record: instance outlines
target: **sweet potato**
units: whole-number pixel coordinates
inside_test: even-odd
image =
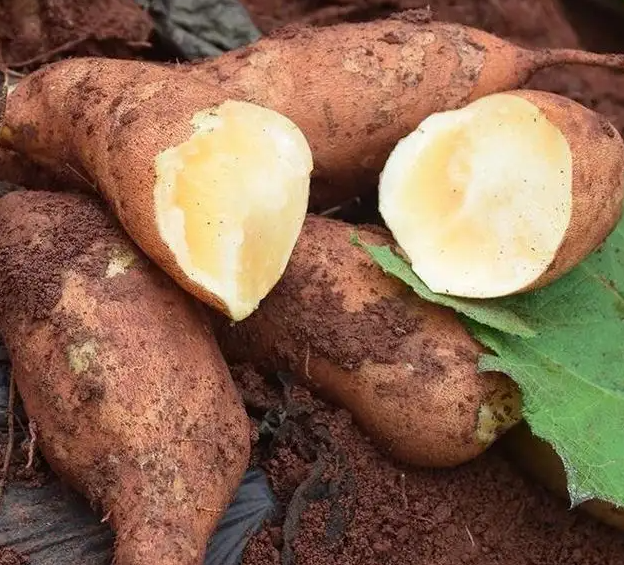
[[[246,362],[263,371],[286,370],[298,375],[304,385],[351,411],[356,422],[391,456],[411,464],[433,466],[453,466],[468,460],[483,452],[497,437],[519,419],[519,393],[510,379],[499,373],[480,374],[477,370],[477,356],[482,351],[450,310],[423,301],[402,283],[385,275],[363,250],[352,245],[349,239],[353,228],[345,223],[311,215],[307,219],[284,276],[254,314],[242,322],[232,323],[218,315],[215,320],[215,331],[225,357],[232,362]],[[392,240],[386,230],[361,228],[361,238],[371,244],[391,244]]]
[[[411,11],[397,17],[362,23],[347,23],[318,28],[290,27],[196,67],[196,72],[229,92],[233,98],[247,100],[278,111],[293,120],[304,132],[312,149],[315,167],[311,195],[311,211],[327,208],[376,187],[376,180],[395,144],[432,113],[460,107],[487,94],[518,88],[540,69],[566,63],[575,63],[624,68],[624,56],[600,55],[566,49],[526,50],[478,29],[450,23],[419,23],[413,21]]]
[[[522,49],[485,32],[456,24],[437,23],[421,24],[410,20],[409,13],[402,18],[342,24],[320,28],[290,28],[203,64],[171,66],[144,62],[79,58],[55,63],[24,78],[10,96],[0,142],[49,163],[68,163],[95,181],[129,234],[149,256],[186,289],[236,320],[246,317],[279,279],[298,236],[306,207],[311,155],[301,130],[313,149],[315,185],[310,204],[315,211],[376,189],[376,181],[394,145],[431,113],[460,107],[486,94],[517,88],[539,69],[568,62],[624,68],[624,57],[564,49],[533,51]]]
[[[116,532],[115,559],[116,565],[201,565],[210,534],[235,492],[247,464],[250,449],[248,420],[224,360],[193,299],[151,263],[130,243],[120,227],[109,219],[98,202],[83,195],[39,192],[14,192],[0,199],[0,330],[8,348],[17,385],[29,417],[37,426],[38,445],[51,468],[99,507]]]
[[[236,320],[247,316],[281,276],[303,223],[308,202],[312,156],[304,136],[292,122],[275,111],[242,101],[231,100],[219,89],[178,73],[172,67],[144,62],[93,58],[62,60],[25,77],[8,96],[4,127],[0,134],[4,144],[45,165],[70,166],[95,184],[135,243],[186,290]]]
[[[480,298],[502,296],[540,288],[554,281],[576,266],[600,245],[616,226],[621,216],[624,197],[624,142],[618,131],[604,117],[565,97],[547,92],[519,90],[485,96],[463,108],[431,115],[414,131],[396,145],[382,173],[379,188],[379,207],[386,224],[411,262],[412,269],[434,292]]]
[[[550,444],[541,440],[532,434],[528,425],[523,422],[510,431],[502,442],[502,446],[516,464],[533,478],[542,484],[556,495],[564,499],[569,499],[565,469],[561,460]],[[580,504],[578,508],[592,515],[599,520],[609,525],[624,531],[624,509],[604,501],[596,500],[589,500]]]

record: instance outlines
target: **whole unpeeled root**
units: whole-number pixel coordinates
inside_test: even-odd
[[[502,444],[511,459],[523,470],[559,497],[569,500],[565,468],[560,458],[550,444],[538,438],[532,434],[529,426],[524,422],[520,425],[515,427],[504,439]],[[624,531],[624,509],[607,502],[599,500],[589,500],[581,503],[578,507],[604,523]]]
[[[189,292],[237,321],[249,315],[281,276],[300,230],[307,209],[312,158],[306,139],[295,124],[275,111],[228,97],[223,91],[178,73],[173,67],[142,62],[88,58],[59,61],[24,78],[9,95],[0,143],[58,171],[70,167],[94,183],[106,199],[128,234],[148,256]]]
[[[216,316],[214,327],[222,351],[229,361],[250,363],[264,371],[286,370],[296,374],[303,384],[349,410],[358,424],[391,456],[414,465],[453,466],[474,458],[520,419],[520,395],[513,382],[501,373],[478,373],[477,361],[482,349],[469,335],[451,310],[423,301],[400,282],[385,275],[362,250],[349,243],[353,227],[345,223],[310,215],[306,221],[284,276],[254,314],[244,321],[233,324],[221,316]],[[392,240],[387,230],[360,228],[360,237],[368,243],[380,245],[391,244]]]
[[[309,142],[314,156],[313,188],[310,197],[311,211],[320,211],[367,192],[374,193],[379,174],[397,141],[411,132],[432,113],[458,108],[485,95],[520,87],[538,70],[562,64],[594,65],[624,69],[624,55],[606,55],[568,49],[527,50],[478,29],[451,23],[417,23],[409,11],[396,17],[361,23],[348,23],[319,27],[288,27],[258,41],[191,68],[191,72],[227,91],[233,98],[250,101],[275,110],[290,118],[301,128]]]
[[[9,351],[13,373],[27,413],[37,427],[37,443],[51,468],[97,506],[116,532],[115,565],[201,565],[209,537],[233,496],[247,466],[250,448],[248,418],[215,340],[200,316],[196,302],[146,259],[95,201],[83,196],[33,192],[14,192],[0,199],[0,330]]]
[[[565,97],[546,92],[519,90],[486,96],[460,109],[431,115],[414,131],[397,144],[383,170],[379,186],[379,208],[387,226],[410,261],[413,270],[434,292],[469,297],[484,298],[502,296],[540,288],[552,282],[576,266],[602,243],[621,218],[624,195],[624,143],[618,131],[602,116]]]

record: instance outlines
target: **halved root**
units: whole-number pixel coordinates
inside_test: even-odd
[[[387,162],[380,179],[380,212],[395,238],[411,261],[413,269],[434,292],[480,298],[507,295],[529,287],[553,264],[571,222],[573,199],[573,155],[566,136],[537,105],[517,95],[502,93],[481,98],[461,109],[434,114],[422,122],[419,128],[398,143]]]
[[[283,274],[303,224],[308,204],[312,155],[306,139],[296,125],[277,112],[244,102],[228,101],[219,106],[194,116],[195,133],[187,141],[160,154],[156,160],[158,177],[154,193],[156,215],[160,235],[173,253],[180,267],[190,279],[218,298],[227,307],[233,320],[244,319],[254,310]]]

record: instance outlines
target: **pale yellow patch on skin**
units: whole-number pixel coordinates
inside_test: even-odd
[[[173,481],[172,490],[177,501],[184,500],[188,495],[186,484],[183,478],[177,473]]]
[[[475,436],[478,442],[484,445],[490,445],[503,433],[518,423],[522,419],[520,399],[520,395],[513,395],[504,399],[499,396],[495,397],[487,404],[482,404],[479,408],[477,418],[477,424],[475,430]]]
[[[113,278],[116,276],[125,274],[134,264],[137,259],[136,255],[129,249],[125,248],[115,248],[111,252],[105,275],[106,278]]]
[[[88,372],[96,360],[97,356],[98,345],[96,340],[91,338],[79,344],[70,344],[67,349],[67,353],[69,365],[73,373],[78,374]]]

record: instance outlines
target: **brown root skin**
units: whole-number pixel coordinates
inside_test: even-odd
[[[468,334],[452,311],[424,302],[400,282],[385,275],[363,251],[349,243],[353,225],[311,215],[307,219],[284,276],[254,314],[242,322],[234,324],[219,316],[215,320],[215,333],[226,358],[233,363],[250,363],[263,371],[287,370],[298,376],[302,384],[349,410],[358,424],[392,457],[414,465],[439,466],[456,466],[479,455],[506,429],[518,420],[519,394],[511,380],[499,373],[480,374],[477,370],[477,357],[482,349]],[[376,228],[360,228],[359,233],[367,243],[382,245],[392,243],[387,231]]]
[[[187,278],[156,231],[153,191],[156,176],[153,160],[161,151],[185,141],[192,133],[191,119],[194,111],[225,101],[225,96],[214,88],[201,88],[191,82],[185,90],[178,88],[168,67],[144,62],[88,58],[62,61],[42,68],[21,81],[8,99],[4,127],[0,135],[5,144],[41,163],[59,168],[64,162],[85,176],[97,180],[97,186],[134,242],[184,288],[212,306],[227,312],[223,303]],[[66,112],[68,107],[73,109],[68,117]]]
[[[555,281],[575,267],[600,246],[617,225],[622,215],[622,207],[624,200],[624,142],[619,132],[606,118],[576,102],[560,95],[543,91],[519,90],[511,93],[527,100],[537,106],[550,122],[559,128],[569,145],[572,158],[572,215],[563,240],[550,266],[535,282],[518,292],[539,289]]]
[[[537,51],[526,50],[480,30],[452,23],[415,23],[408,17],[321,27],[288,27],[250,45],[227,53],[214,60],[194,66],[192,72],[212,84],[217,84],[232,96],[270,107],[286,115],[301,128],[311,145],[315,162],[310,211],[320,211],[375,190],[378,175],[396,142],[413,130],[430,114],[460,107],[487,94],[519,88],[538,70],[552,66],[571,63],[624,69],[624,55],[604,55],[566,49]]]
[[[280,277],[301,227],[308,202],[312,156],[305,137],[291,121],[272,110],[232,99],[219,87],[190,76],[189,68],[137,61],[87,58],[59,61],[28,76],[9,94],[4,125],[0,131],[0,144],[13,149],[48,167],[66,167],[93,181],[133,241],[186,291],[235,320],[248,316]],[[244,203],[240,217],[232,211],[233,193]],[[210,232],[207,245],[201,246],[203,231]]]
[[[195,112],[226,101],[226,96],[218,89],[189,80],[184,88],[179,87],[173,67],[136,61],[89,58],[78,58],[58,62],[42,68],[21,81],[8,99],[4,126],[0,132],[0,144],[24,154],[36,162],[58,169],[68,166],[86,179],[92,179],[133,241],[183,288],[211,306],[227,314],[229,309],[219,298],[189,278],[181,268],[172,252],[160,237],[155,218],[154,185],[156,181],[155,159],[163,150],[186,141],[193,133],[192,118]],[[73,108],[68,116],[66,108]]]
[[[53,470],[98,506],[117,534],[115,565],[201,565],[208,539],[235,492],[247,466],[250,448],[248,418],[215,340],[197,311],[197,303],[143,256],[93,197],[45,192],[14,192],[0,199],[0,332],[10,352],[14,375],[29,418],[37,423],[39,447]]]
[[[624,199],[624,142],[619,132],[606,118],[574,101],[553,93],[525,89],[488,94],[460,109],[432,114],[396,145],[380,176],[378,196],[380,213],[397,243],[408,257],[414,271],[433,292],[476,298],[487,298],[511,295],[544,287],[566,274],[600,246],[620,221]]]
[[[524,421],[508,433],[501,443],[509,457],[522,469],[559,497],[569,500],[565,470],[560,458],[551,446],[533,435],[528,425]],[[602,522],[618,529],[624,531],[624,508],[619,508],[607,502],[595,500],[591,500],[578,505],[579,509],[590,514]]]
[[[394,145],[430,114],[462,106],[487,94],[519,88],[538,70],[561,64],[582,64],[624,69],[624,55],[595,54],[571,49],[526,50],[483,31],[453,23],[415,23],[407,17],[321,27],[289,27],[210,61],[191,65],[169,65],[84,58],[55,63],[25,78],[16,92],[7,117],[8,128],[0,136],[0,142],[46,161],[60,163],[62,159],[79,168],[93,169],[93,177],[104,176],[100,186],[127,224],[146,224],[130,232],[140,245],[149,248],[155,260],[174,270],[166,251],[155,247],[148,232],[149,209],[137,219],[132,211],[152,173],[149,168],[154,154],[183,135],[188,109],[199,97],[205,102],[221,101],[225,95],[263,105],[284,114],[302,129],[312,148],[315,166],[310,203],[312,212],[327,209],[356,196],[374,192],[378,176]],[[175,73],[190,74],[204,84],[180,88]],[[117,195],[117,182],[138,185]],[[69,116],[64,109],[75,108]]]

